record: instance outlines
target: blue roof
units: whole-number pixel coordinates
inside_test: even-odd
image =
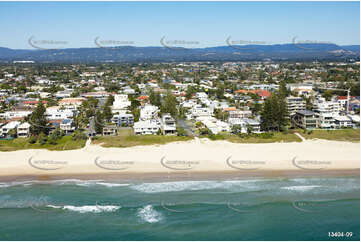
[[[64,119],[62,122],[62,124],[67,124],[72,123],[72,119]]]

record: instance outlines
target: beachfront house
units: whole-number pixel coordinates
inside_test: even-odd
[[[230,132],[231,130],[230,125],[227,123],[217,119],[213,117],[200,117],[196,119],[198,120],[197,121],[201,122],[204,126],[208,128],[213,134],[217,134],[221,132]]]
[[[116,124],[118,126],[130,126],[134,124],[134,118],[133,114],[121,113],[113,115],[111,122]]]
[[[160,122],[157,120],[140,120],[142,121],[135,122],[133,127],[135,135],[157,134],[158,134],[159,131],[161,126]]]
[[[346,115],[351,119],[353,128],[360,128],[360,115]]]
[[[17,127],[17,137],[21,138],[22,137],[29,137],[30,135],[30,124],[27,122],[25,122],[21,124]]]
[[[315,113],[317,120],[317,127],[323,129],[331,129],[335,128],[335,123],[334,114],[330,113]]]
[[[261,126],[260,122],[254,119],[249,119],[248,118],[244,119],[244,120],[246,131],[247,132],[248,132],[248,128],[251,132],[252,133],[261,133]]]
[[[113,136],[117,135],[117,129],[116,125],[105,125],[103,128],[103,133],[102,131],[103,136]]]
[[[334,118],[335,122],[335,127],[338,128],[349,128],[353,127],[352,121],[353,120],[346,116],[337,116]]]
[[[164,114],[163,113],[161,120],[161,128],[164,135],[171,134],[175,134],[176,132],[176,122],[174,118],[168,113]]]
[[[75,130],[75,125],[72,119],[64,119],[60,124],[60,129],[65,133],[63,134],[68,134],[74,132]]]
[[[0,137],[6,137],[8,136],[10,131],[17,128],[20,124],[20,122],[18,121],[11,121],[0,128]]]
[[[300,111],[296,111],[296,113],[292,118],[292,122],[298,127],[305,129],[315,129],[317,126],[317,117],[315,112],[308,110],[298,110]]]

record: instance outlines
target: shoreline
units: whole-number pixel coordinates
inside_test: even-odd
[[[276,178],[282,179],[305,178],[351,177],[360,177],[360,169],[349,169],[347,170],[329,170],[321,172],[317,171],[308,172],[290,170],[278,171],[262,171],[242,173],[240,172],[196,172],[185,174],[187,173],[173,173],[169,174],[161,173],[137,173],[115,174],[104,173],[102,174],[76,174],[68,175],[64,174],[52,175],[39,175],[27,176],[23,175],[13,176],[0,176],[0,182],[28,182],[41,183],[63,181],[69,180],[90,181],[102,181],[111,183],[114,182],[165,182],[188,181],[198,181],[221,180],[247,180],[263,178],[275,179]]]
[[[191,179],[265,177],[326,176],[360,176],[360,147],[358,143],[322,140],[308,140],[301,142],[279,143],[245,144],[233,143],[226,141],[213,141],[200,139],[188,141],[170,143],[162,145],[140,146],[125,148],[105,148],[98,145],[88,144],[83,149],[62,151],[36,150],[23,150],[0,153],[0,181],[9,181],[29,179],[36,180],[73,179],[138,180],[152,180]]]

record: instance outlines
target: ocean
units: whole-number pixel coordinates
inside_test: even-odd
[[[360,177],[335,177],[309,178],[249,178],[221,180],[183,181],[131,181],[123,182],[96,180],[77,180],[0,182],[0,240],[171,240],[360,240]]]

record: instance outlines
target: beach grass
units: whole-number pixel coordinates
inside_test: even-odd
[[[304,132],[303,130],[299,130],[300,135],[307,139],[323,139],[330,140],[343,141],[356,142],[360,142],[360,129],[342,129],[338,130],[316,130],[308,131]]]
[[[193,137],[183,136],[175,136],[153,135],[134,135],[132,129],[122,129],[118,131],[118,136],[105,136],[97,137],[91,141],[93,144],[99,144],[104,147],[127,147],[147,145],[165,144],[167,143],[181,141],[187,141],[193,139]]]
[[[63,136],[62,138],[56,141],[56,144],[48,144],[50,143],[41,144],[37,142],[33,144],[29,143],[29,138],[19,138],[11,140],[0,140],[0,151],[12,151],[30,149],[38,149],[59,150],[68,150],[79,149],[85,146],[86,140],[73,140],[71,136]]]
[[[212,140],[225,140],[234,143],[265,143],[286,142],[300,142],[302,141],[299,137],[294,134],[290,132],[272,132],[274,133],[261,134],[237,135],[226,133],[221,134],[217,135],[212,135],[208,137]]]

